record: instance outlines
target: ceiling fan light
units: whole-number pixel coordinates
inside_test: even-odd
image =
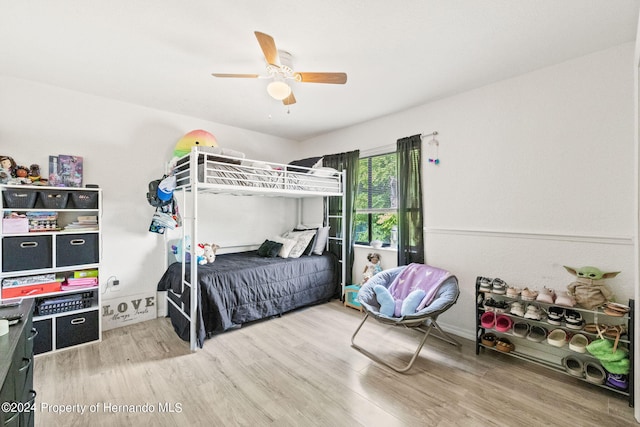
[[[269,83],[267,87],[267,91],[271,97],[277,100],[283,100],[290,95],[292,91],[291,87],[284,82],[280,81],[274,81]]]

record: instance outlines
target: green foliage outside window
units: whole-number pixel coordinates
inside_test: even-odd
[[[355,221],[356,229],[355,242],[368,244],[371,240],[380,240],[386,244],[390,242],[391,229],[397,222],[397,172],[396,153],[389,153],[360,159],[357,194],[356,199],[356,212]]]

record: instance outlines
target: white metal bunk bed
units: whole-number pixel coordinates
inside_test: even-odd
[[[182,234],[182,243],[187,242],[186,236],[190,234],[192,244],[190,249],[182,247],[182,253],[189,252],[191,261],[196,259],[195,249],[198,239],[198,200],[202,195],[213,194],[252,195],[295,198],[321,197],[326,198],[341,197],[341,206],[345,206],[345,193],[343,189],[344,173],[326,168],[310,168],[269,162],[257,161],[209,152],[206,147],[193,147],[191,152],[177,161],[174,171],[176,178],[176,187],[175,192],[181,194],[181,212],[183,221]],[[171,298],[172,289],[167,291],[167,302],[180,312],[189,322],[189,338],[191,351],[197,350],[197,317],[200,292],[190,292],[189,304],[178,303]],[[346,247],[341,230],[334,230],[326,242],[326,249],[335,242],[340,248],[338,258],[341,271],[340,277],[341,295],[344,294],[346,275]],[[198,286],[198,263],[190,262],[190,280],[186,280],[187,264],[184,256],[182,262],[182,291]],[[330,215],[328,203],[324,203],[324,224],[329,225],[330,221],[335,224],[344,224],[342,215]],[[298,204],[298,215],[301,216],[301,208]]]

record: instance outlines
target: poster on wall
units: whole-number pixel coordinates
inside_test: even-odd
[[[57,156],[49,156],[49,185],[63,187],[82,187],[83,175],[83,158],[79,156],[67,155],[59,155]]]

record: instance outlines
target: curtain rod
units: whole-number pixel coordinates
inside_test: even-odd
[[[437,136],[438,134],[438,132],[436,131],[431,132],[433,133],[427,134],[421,134],[421,138],[424,138],[432,136]]]
[[[360,150],[360,157],[364,158],[365,157],[371,157],[376,155],[389,153],[396,151],[396,143],[363,150]],[[429,134],[420,134],[421,139],[423,139],[432,136],[436,136],[439,134],[437,130]]]

